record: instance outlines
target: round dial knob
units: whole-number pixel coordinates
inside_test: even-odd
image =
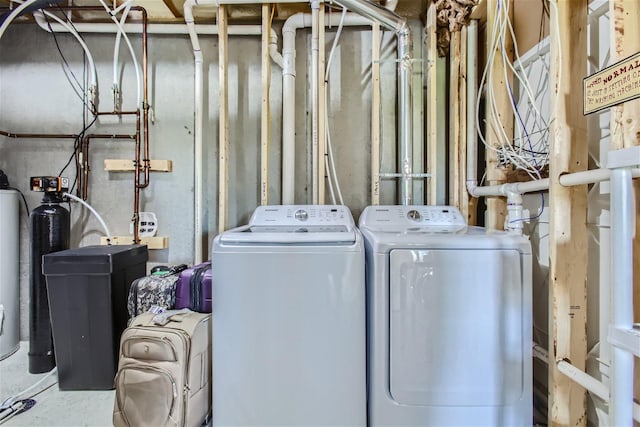
[[[407,217],[412,220],[416,221],[420,221],[421,217],[420,213],[416,210],[411,210],[407,213]]]
[[[301,221],[305,221],[308,219],[308,215],[307,211],[303,210],[297,210],[294,214],[295,219]]]

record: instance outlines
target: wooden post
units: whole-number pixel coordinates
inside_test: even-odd
[[[469,108],[467,98],[467,84],[472,84],[467,81],[468,42],[467,35],[467,28],[465,25],[460,32],[460,69],[458,82],[459,104],[459,142],[458,146],[459,172],[457,179],[458,183],[459,205],[462,214],[469,224],[475,224],[475,214],[472,215],[472,210],[470,204],[470,197],[466,189],[467,173],[467,145],[469,142],[467,139],[467,108]]]
[[[461,117],[461,94],[459,82],[460,78],[461,42],[461,35],[459,31],[451,32],[449,60],[449,143],[449,174],[448,178],[449,196],[449,204],[460,208],[460,177],[461,173],[460,166],[460,153],[461,131],[460,127]]]
[[[436,20],[437,14],[436,6],[435,2],[431,2],[427,11],[426,34],[427,52],[425,70],[426,68],[425,76],[427,95],[427,104],[425,121],[426,123],[427,172],[431,174],[427,181],[427,200],[428,204],[437,205],[437,181],[438,159],[438,134],[437,127],[438,123],[437,100],[437,69],[436,65],[437,57],[437,24]]]
[[[501,124],[507,137],[512,139],[514,119],[507,84],[512,87],[513,76],[511,70],[506,71],[509,81],[505,81],[504,63],[498,46],[491,72],[492,79],[487,82],[493,87],[495,101],[497,105],[497,115],[495,119]],[[503,229],[506,216],[506,200],[501,197],[486,197],[487,211],[486,227],[493,229]],[[500,167],[497,153],[492,150],[486,150],[487,185],[497,185],[505,183],[507,179],[506,168]],[[505,5],[498,5],[504,0],[487,0],[487,27],[486,31],[487,37],[487,58],[491,51],[491,35],[496,24],[497,8]],[[485,131],[487,144],[493,146],[498,145],[499,137],[497,133],[497,129],[487,126]],[[506,37],[505,48],[508,58],[513,58],[513,44],[510,37]],[[487,123],[493,111],[487,104]],[[509,0],[509,8],[512,19],[513,0]]]
[[[319,44],[318,67],[318,91],[319,95],[318,102],[318,156],[316,160],[318,164],[318,204],[325,204],[326,192],[326,179],[332,179],[326,175],[325,163],[327,152],[326,143],[327,145],[326,130],[326,103],[325,64],[325,10],[324,3],[321,3],[319,14],[319,23],[318,34]]]
[[[381,106],[380,71],[380,49],[381,35],[380,24],[376,22],[372,24],[372,89],[371,134],[371,205],[380,205],[380,135],[381,131],[380,126],[381,114],[380,110]]]
[[[609,16],[613,16],[614,27],[611,45],[612,63],[620,60],[640,51],[640,3],[636,0],[611,0],[610,5],[614,10]],[[627,148],[640,144],[640,100],[633,100],[611,109],[611,150]],[[640,323],[640,182],[636,179],[633,183],[636,203],[636,229],[633,247],[634,257],[634,289],[633,293],[634,315],[634,322]],[[634,363],[635,382],[634,387],[634,399],[640,402],[640,359],[636,357]]]
[[[271,4],[262,4],[262,65],[261,70],[262,92],[261,125],[261,205],[268,205],[269,201],[269,152],[271,136],[270,121],[270,85],[271,69],[270,64],[271,60],[269,52],[271,15]]]
[[[228,72],[227,68],[228,62],[228,19],[225,5],[219,5],[217,17],[219,32],[218,38],[219,46],[219,156],[219,173],[218,208],[219,212],[218,221],[218,227],[220,233],[227,229],[228,219],[228,175],[229,129],[228,106]]]
[[[553,24],[551,43],[551,103],[555,121],[553,126],[550,171],[550,271],[549,302],[550,306],[549,367],[549,421],[551,426],[586,426],[586,394],[584,389],[558,371],[557,361],[567,360],[579,369],[585,370],[587,352],[586,331],[586,291],[588,231],[586,225],[587,201],[587,186],[562,187],[558,181],[562,174],[587,170],[586,120],[581,109],[575,107],[582,104],[582,80],[587,72],[587,0],[557,1],[557,9],[552,2],[551,13],[551,22],[557,19],[562,33],[557,34]]]

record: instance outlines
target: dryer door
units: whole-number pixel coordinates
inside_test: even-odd
[[[390,252],[390,378],[390,394],[397,403],[411,405],[475,406],[493,406],[510,404],[519,400],[523,392],[523,314],[522,269],[520,255],[516,250],[482,250],[460,249],[417,250],[399,249]]]

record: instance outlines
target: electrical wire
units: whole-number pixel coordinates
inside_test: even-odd
[[[509,16],[509,2],[498,1],[496,5],[496,17],[492,32],[489,36],[489,52],[486,66],[483,71],[479,87],[479,92],[485,91],[487,106],[487,117],[485,134],[480,127],[481,122],[477,116],[476,125],[479,138],[488,150],[495,151],[501,164],[511,164],[529,174],[534,179],[540,178],[540,172],[549,162],[549,143],[548,136],[549,124],[542,115],[537,105],[541,103],[540,92],[533,91],[520,58],[514,32]],[[516,135],[522,135],[522,137],[508,135],[500,119],[495,80],[500,80],[506,82],[501,90],[506,91],[515,119]],[[512,87],[510,72],[521,90],[520,101],[526,103],[526,114],[522,114]],[[510,60],[505,47],[507,40],[513,41],[514,61]],[[494,64],[499,59],[503,64],[501,76],[494,76]],[[492,132],[496,139],[492,144],[488,143],[484,135]],[[481,96],[477,96],[476,113],[479,116]]]
[[[10,406],[18,400],[18,398],[28,393],[37,387],[41,384],[50,376],[57,372],[57,368],[55,367],[39,380],[35,383],[24,390],[4,400],[0,405],[0,410],[9,408]]]
[[[347,11],[347,8],[342,8],[342,13],[339,23],[327,61],[325,73],[325,89],[324,93],[325,101],[325,126],[327,153],[325,156],[325,167],[333,204],[336,204],[337,200],[343,206],[344,202],[336,170],[335,160],[333,153],[329,122],[328,103],[328,91],[329,77],[332,60],[342,32]],[[336,193],[338,197],[336,201]]]

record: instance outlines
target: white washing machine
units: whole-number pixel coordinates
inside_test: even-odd
[[[367,265],[368,375],[368,418],[370,426],[532,426],[531,303],[531,253],[529,241],[521,236],[467,226],[457,208],[430,206],[373,206],[365,209],[360,218],[359,225],[365,241]]]
[[[222,233],[215,238],[212,251],[214,277],[213,296],[213,426],[238,426],[261,425],[284,426],[320,425],[327,426],[366,426],[366,320],[363,240],[346,206],[318,206],[261,206],[255,210],[248,225]]]

